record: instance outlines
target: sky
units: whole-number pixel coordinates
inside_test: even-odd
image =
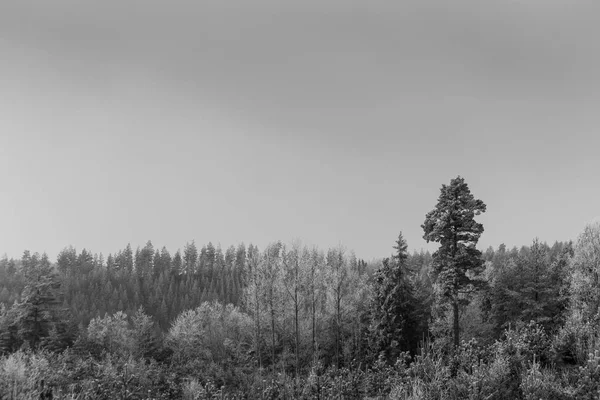
[[[324,248],[342,245],[366,260],[389,255],[399,231],[403,232],[410,250],[436,249],[422,239],[424,215],[435,206],[441,186],[461,174],[475,196],[487,203],[487,212],[478,218],[485,228],[478,247],[527,245],[536,237],[549,243],[577,238],[586,223],[600,216],[600,41],[600,3],[592,1],[563,0],[392,0],[253,0],[205,1],[161,0],[3,0],[0,4],[0,253],[19,258],[24,249],[48,253],[51,258],[68,245],[106,254],[151,240],[156,248],[165,246],[173,252],[188,242],[222,244],[254,243],[262,248],[269,242],[298,240]]]

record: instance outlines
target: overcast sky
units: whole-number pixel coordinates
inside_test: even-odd
[[[188,242],[232,244],[252,242],[262,248],[271,241],[297,239],[324,247],[342,244],[364,259],[388,255],[400,229],[404,232],[410,249],[434,249],[422,239],[423,216],[435,206],[441,185],[461,174],[475,195],[486,203],[489,211],[479,218],[486,228],[478,247],[530,244],[535,236],[546,242],[575,239],[585,223],[600,215],[600,8],[597,1],[555,0],[386,1],[316,0],[289,1],[3,0],[0,4],[0,253],[19,258],[25,248],[54,256],[68,244],[105,254],[148,241],[174,251]]]

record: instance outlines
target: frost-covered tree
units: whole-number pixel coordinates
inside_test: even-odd
[[[574,255],[572,262],[571,295],[571,302],[574,309],[580,312],[584,320],[589,321],[594,321],[600,323],[600,220],[587,225],[579,236],[575,246]]]
[[[434,209],[427,214],[423,226],[424,234],[423,238],[428,242],[432,241],[440,243],[440,247],[433,255],[433,265],[443,298],[452,305],[454,346],[458,348],[460,331],[459,320],[459,305],[468,301],[466,295],[481,287],[484,282],[477,277],[484,269],[484,262],[481,252],[475,247],[484,230],[483,225],[475,221],[474,217],[486,211],[486,206],[481,199],[475,199],[464,179],[459,176],[451,180],[450,185],[442,185],[441,191],[437,204]]]
[[[416,349],[418,321],[416,319],[416,299],[414,295],[414,289],[409,277],[407,262],[408,255],[406,242],[400,232],[395,247],[396,253],[390,258],[383,259],[382,267],[374,275],[372,328],[378,351],[385,351],[388,359],[393,361],[400,351],[412,351]]]

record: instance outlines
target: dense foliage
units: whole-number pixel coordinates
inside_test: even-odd
[[[475,221],[474,217],[487,210],[483,201],[474,198],[463,178],[457,177],[451,181],[449,185],[443,185],[436,207],[426,215],[425,221],[422,227],[424,231],[424,239],[440,243],[440,247],[433,255],[433,267],[443,298],[452,306],[454,346],[458,347],[460,343],[460,326],[459,319],[460,305],[468,303],[471,293],[485,283],[477,277],[483,270],[483,262],[480,251],[475,247],[483,231],[483,225]]]
[[[402,233],[397,238],[392,256],[366,262],[340,246],[324,250],[293,244],[274,243],[261,250],[252,245],[222,249],[209,243],[199,249],[193,241],[171,255],[167,249],[155,250],[151,242],[133,252],[131,245],[105,258],[85,250],[64,249],[53,264],[45,255],[25,251],[20,259],[0,259],[0,398],[136,399],[283,398],[318,399],[341,398],[444,399],[600,399],[600,222],[589,224],[575,242],[546,244],[534,239],[530,246],[508,249],[503,245],[480,252],[474,247],[483,229],[473,218],[486,206],[471,195],[463,179],[459,177],[443,188],[436,209],[427,215],[424,230],[428,238],[441,244],[436,253],[409,253]]]

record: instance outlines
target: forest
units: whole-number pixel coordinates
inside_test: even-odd
[[[439,198],[431,201],[433,209],[423,217],[423,239],[436,245],[435,252],[410,252],[402,233],[390,240],[390,256],[366,261],[342,246],[324,249],[299,243],[272,243],[261,249],[251,244],[226,247],[189,242],[173,253],[148,241],[143,248],[126,247],[106,256],[84,249],[64,248],[53,261],[47,255],[25,250],[19,259],[4,257],[0,260],[0,399],[509,399],[600,399],[600,222],[589,222],[573,241],[548,244],[535,238],[521,247],[476,249],[484,228],[475,218],[486,211],[486,204],[474,196],[461,176],[441,186]]]

